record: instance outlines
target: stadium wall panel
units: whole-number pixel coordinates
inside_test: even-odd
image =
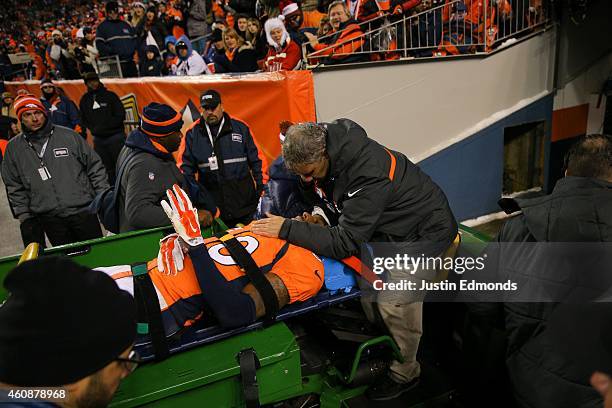
[[[545,150],[545,188],[547,190],[548,168],[550,145],[550,129],[552,121],[553,94],[550,94],[505,117],[465,139],[419,162],[419,166],[437,182],[446,193],[454,213],[458,220],[464,220],[490,213],[500,211],[497,202],[502,195],[504,155],[504,130],[508,127],[529,123],[546,121]]]
[[[329,121],[343,117],[352,119],[363,125],[371,137],[396,150],[403,152],[417,162],[427,158],[491,125],[500,119],[551,92],[553,88],[555,55],[555,30],[549,30],[484,57],[439,60],[435,59],[410,63],[360,68],[348,70],[325,70],[314,73],[315,94],[317,117],[319,121]]]

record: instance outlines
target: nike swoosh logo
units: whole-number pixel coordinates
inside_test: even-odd
[[[356,194],[364,188],[359,188],[361,189],[358,189],[352,192],[348,192],[347,194],[349,198],[351,198]]]

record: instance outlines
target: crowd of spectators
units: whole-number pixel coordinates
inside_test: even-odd
[[[121,1],[85,0],[76,1],[59,0],[10,0],[0,11],[0,75],[6,79],[79,79],[86,72],[96,71],[101,75],[126,77],[172,75],[197,75],[213,73],[266,71],[301,68],[305,50],[308,55],[308,63],[331,64],[382,59],[396,59],[403,55],[393,50],[407,49],[403,56],[430,56],[467,53],[486,50],[481,44],[494,44],[496,38],[519,30],[542,16],[543,1],[526,1],[426,0],[393,0],[388,2],[372,0],[168,0]],[[419,14],[419,18],[403,24],[393,24],[405,16]]]

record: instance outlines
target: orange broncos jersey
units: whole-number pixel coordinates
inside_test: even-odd
[[[324,273],[323,262],[313,252],[288,243],[284,240],[265,237],[251,233],[249,225],[247,227],[230,231],[252,256],[256,264],[266,272],[275,273],[284,282],[290,297],[290,303],[307,300],[318,293],[324,282]],[[197,279],[195,267],[186,253],[183,271],[175,275],[167,275],[160,273],[157,267],[157,258],[147,262],[149,274],[156,290],[166,330],[170,327],[177,328],[190,325],[202,316],[203,305],[201,298],[202,290]],[[227,281],[232,281],[245,275],[228,253],[221,241],[214,237],[204,240],[209,255],[214,262],[217,271],[204,271],[204,273],[221,273]],[[133,294],[133,284],[130,266],[118,266],[107,268],[97,268],[113,277],[121,288]],[[171,330],[170,334],[177,330]]]

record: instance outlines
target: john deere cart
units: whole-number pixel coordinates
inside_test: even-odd
[[[170,357],[157,362],[152,345],[146,337],[139,337],[136,348],[145,361],[134,373],[124,380],[112,403],[113,407],[151,406],[156,407],[227,407],[242,406],[253,407],[261,405],[299,407],[394,406],[370,402],[362,395],[368,384],[385,369],[388,361],[393,358],[400,358],[396,345],[383,331],[367,322],[360,309],[358,289],[349,273],[345,271],[333,282],[326,282],[327,286],[314,298],[306,302],[290,305],[281,310],[274,323],[258,322],[247,327],[226,331],[214,326],[197,325],[169,338]],[[156,257],[159,239],[170,231],[164,227],[150,230],[129,233],[48,249],[38,256],[61,255],[73,258],[77,262],[91,267],[142,262]],[[447,363],[439,361],[440,352],[428,353],[426,343],[436,344],[436,339],[429,340],[426,325],[422,353],[424,383],[417,392],[402,400],[401,407],[446,407],[454,387],[453,371],[442,366]],[[466,227],[461,227],[460,253],[478,254],[486,241],[485,237]],[[19,256],[0,258],[0,282],[18,262]],[[208,236],[224,227],[217,224],[203,233]],[[0,301],[6,297],[6,292],[0,287]],[[445,310],[444,315],[452,326],[452,319]],[[426,305],[424,321],[428,322],[428,310]],[[450,354],[449,344],[441,345]]]

